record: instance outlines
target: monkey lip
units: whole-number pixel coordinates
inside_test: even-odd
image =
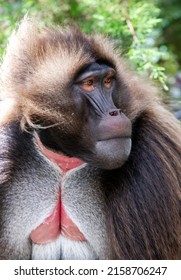
[[[56,205],[48,217],[35,229],[31,232],[30,237],[33,243],[39,244],[43,244],[51,242],[58,238],[60,235],[72,240],[80,241],[84,241],[86,240],[84,236],[68,215],[65,210],[61,199],[61,195]],[[59,166],[61,170],[65,173],[69,170],[79,166],[84,163],[84,162],[76,158],[69,158],[63,155],[58,154],[51,151],[46,148],[41,144],[39,140],[37,142],[42,151],[48,158]]]
[[[119,138],[114,138],[106,140],[98,141],[97,140],[96,147],[96,151],[98,155],[97,159],[95,157],[95,161],[97,160],[97,167],[99,163],[99,167],[105,169],[110,170],[122,167],[122,166],[128,158],[130,154],[131,150],[132,142],[131,137],[123,137]]]
[[[97,142],[107,141],[111,141],[125,139],[131,139],[131,135],[129,134],[130,135],[120,136],[114,137],[110,137],[99,139],[98,138]]]

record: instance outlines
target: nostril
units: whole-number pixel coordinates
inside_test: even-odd
[[[113,110],[115,111],[109,112],[109,115],[113,116],[117,116],[118,115],[118,111],[117,110]]]

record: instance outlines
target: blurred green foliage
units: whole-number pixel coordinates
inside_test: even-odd
[[[181,61],[181,29],[179,33],[181,26],[181,0],[138,0],[103,0],[37,0],[21,0],[17,1],[13,0],[7,1],[0,0],[0,56],[2,56],[10,34],[24,15],[28,13],[29,16],[34,16],[40,20],[44,24],[65,24],[76,23],[84,32],[93,33],[97,32],[105,34],[112,38],[120,49],[122,53],[128,60],[131,65],[139,71],[142,75],[147,76],[159,82],[164,89],[167,90],[167,77],[173,75],[179,68]],[[180,39],[180,44],[176,41]]]

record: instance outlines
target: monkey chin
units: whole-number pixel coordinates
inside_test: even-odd
[[[95,162],[96,166],[102,169],[109,169],[107,170],[116,169],[122,167],[122,166],[128,158],[130,154],[131,150],[132,143],[131,138],[127,137],[123,138],[115,138],[106,140],[98,141],[96,144],[96,157]]]

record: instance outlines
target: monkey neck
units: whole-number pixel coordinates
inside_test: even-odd
[[[66,212],[62,203],[61,196],[60,192],[60,198],[57,203],[53,210],[47,218],[34,230],[32,232],[30,236],[31,240],[35,243],[40,244],[48,243],[53,241],[61,235],[69,239],[79,241],[84,241],[86,240],[84,236]],[[77,158],[69,158],[63,155],[55,153],[45,148],[39,140],[37,140],[38,145],[46,157],[58,165],[61,170],[65,173],[74,168],[79,166],[84,163],[84,162]]]

